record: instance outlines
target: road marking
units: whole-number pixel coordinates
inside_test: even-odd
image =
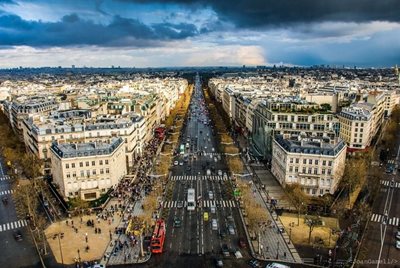
[[[15,192],[15,190],[4,190],[6,191],[1,191],[0,193],[0,197],[2,195],[7,195],[11,194]]]
[[[390,218],[389,221],[389,225],[392,225],[392,220],[394,219]]]

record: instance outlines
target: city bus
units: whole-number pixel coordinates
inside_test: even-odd
[[[188,211],[192,211],[195,210],[196,203],[195,198],[195,189],[191,188],[189,188],[188,191],[188,195],[187,199],[188,203],[187,208]]]
[[[183,155],[185,154],[185,146],[186,145],[182,144],[180,146],[180,154]]]
[[[162,253],[163,251],[163,246],[165,238],[166,230],[165,226],[165,222],[163,219],[159,219],[156,223],[151,240],[151,251],[153,254],[156,253]]]

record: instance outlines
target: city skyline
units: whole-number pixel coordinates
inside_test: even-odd
[[[279,64],[305,66],[324,64],[366,67],[390,67],[400,62],[400,16],[397,11],[400,7],[400,3],[393,0],[382,1],[362,0],[321,2],[309,0],[295,1],[239,1],[234,4],[227,1],[214,1],[200,0],[186,1],[178,0],[156,1],[145,0],[91,1],[75,1],[71,3],[60,1],[0,0],[0,68],[54,66],[69,67],[73,65],[80,67],[84,66],[103,67],[115,66],[128,67],[155,67],[269,65]]]

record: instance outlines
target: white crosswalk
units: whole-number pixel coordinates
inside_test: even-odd
[[[6,190],[4,191],[0,191],[0,196],[4,195],[8,195],[14,193],[15,190]]]
[[[380,183],[385,186],[388,187],[391,185],[391,181],[387,180],[381,180]],[[398,188],[400,188],[400,182],[394,182],[394,183],[393,187]]]
[[[384,216],[380,214],[372,214],[370,221],[375,222],[382,222],[384,220]],[[398,217],[392,217],[391,219],[390,217],[387,223],[389,225],[395,226],[399,226],[400,220],[400,218]]]
[[[171,176],[170,180],[173,181],[179,181],[183,180],[184,181],[201,180],[221,181],[225,181],[229,180],[229,177],[227,176],[198,176],[192,175],[194,176]]]
[[[0,176],[0,181],[3,181],[11,179],[10,178],[10,176],[9,175],[5,175],[1,177]]]
[[[235,201],[231,200],[203,200],[202,203],[202,207],[206,208],[213,207],[236,207],[237,205]],[[163,208],[176,208],[177,206],[178,201],[164,201],[161,203]],[[187,207],[187,201],[184,201],[183,207]]]
[[[0,224],[0,232],[11,230],[23,227],[27,225],[27,221],[25,220],[20,220],[11,222],[8,223]]]
[[[223,155],[221,153],[208,152],[201,154],[205,156],[210,156],[210,155],[214,156]]]

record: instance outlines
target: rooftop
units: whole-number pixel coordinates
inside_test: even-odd
[[[55,142],[52,144],[51,149],[53,152],[61,158],[70,158],[91,156],[102,155],[107,155],[111,154],[124,142],[122,138],[118,137],[119,138],[112,138],[110,143],[100,142],[80,143],[82,144],[72,143],[67,143],[59,144]]]

